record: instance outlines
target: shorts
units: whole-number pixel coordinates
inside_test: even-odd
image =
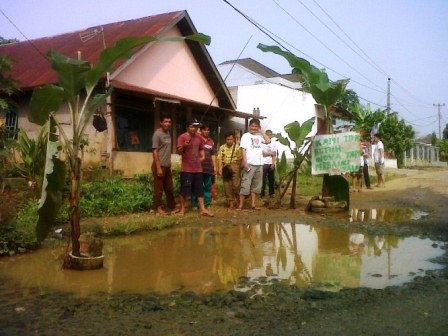
[[[383,173],[384,167],[384,163],[375,163],[375,168],[377,176],[378,175],[382,175]]]
[[[263,170],[263,166],[258,166],[250,165],[250,171],[248,172],[244,170],[242,172],[241,180],[240,195],[246,196],[252,194],[250,193],[260,194],[262,188]]]
[[[182,196],[187,197],[194,195],[198,197],[203,197],[204,192],[203,181],[202,173],[181,172],[180,181],[181,183],[180,192]]]

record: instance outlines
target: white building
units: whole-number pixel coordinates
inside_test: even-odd
[[[274,133],[282,133],[285,137],[284,126],[294,121],[298,121],[300,124],[316,115],[315,101],[311,94],[303,92],[296,76],[291,74],[286,75],[282,75],[252,59],[248,58],[234,61],[228,61],[218,65],[218,70],[224,79],[227,86],[237,107],[238,111],[249,113],[258,114],[267,118],[261,120],[262,129],[265,130],[271,129]],[[242,124],[242,121],[234,118],[235,127],[243,130],[246,125]],[[283,146],[286,154],[289,158],[292,154]],[[317,128],[316,123],[313,130],[314,134]]]

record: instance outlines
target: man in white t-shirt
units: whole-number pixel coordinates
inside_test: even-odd
[[[378,181],[376,187],[385,187],[384,172],[384,164],[385,160],[384,155],[384,147],[380,134],[379,135],[378,133],[374,135],[374,139],[375,147],[373,153],[373,158]]]
[[[265,144],[263,149],[265,153],[272,153],[272,155],[263,156],[263,177],[262,181],[261,198],[265,197],[265,192],[266,184],[268,184],[268,190],[270,198],[275,196],[275,170],[276,164],[277,144],[275,139],[273,139],[273,133],[271,130],[267,130],[265,133],[269,138],[272,142]]]
[[[240,146],[242,153],[242,170],[239,205],[237,210],[242,210],[243,208],[245,198],[250,195],[251,201],[251,210],[261,210],[256,205],[256,196],[261,192],[263,173],[263,156],[272,154],[263,151],[263,145],[271,142],[268,136],[261,132],[260,120],[255,118],[250,120],[249,125],[249,132],[242,135],[240,142]]]

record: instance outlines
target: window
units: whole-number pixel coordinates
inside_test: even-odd
[[[18,127],[18,114],[16,109],[11,109],[8,111],[6,111],[5,116],[5,125],[7,134],[6,138],[12,140],[17,139]]]
[[[119,151],[136,152],[152,152],[152,135],[154,131],[154,113],[152,105],[150,101],[139,100],[135,99],[131,100],[125,98],[116,101],[115,107],[116,137],[116,143]]]

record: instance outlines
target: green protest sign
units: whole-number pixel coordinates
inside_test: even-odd
[[[358,171],[360,164],[360,158],[361,154],[360,149],[360,137],[359,133],[353,132],[347,132],[338,134],[316,135],[312,142],[312,161],[312,174],[314,175],[325,174],[336,175],[348,172]]]

